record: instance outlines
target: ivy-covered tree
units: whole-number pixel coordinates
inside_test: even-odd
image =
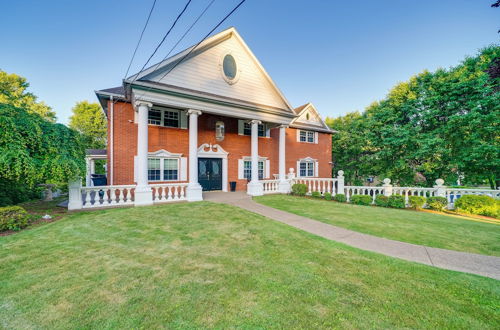
[[[76,103],[72,110],[73,114],[70,118],[69,127],[78,131],[84,136],[86,148],[95,148],[97,149],[106,147],[107,127],[107,123],[106,118],[99,104],[95,103],[90,103],[87,101],[83,101]]]
[[[0,70],[0,103],[9,104],[27,110],[28,112],[35,113],[52,122],[56,122],[56,114],[50,107],[43,102],[38,102],[35,95],[27,91],[29,84],[25,78],[13,73],[10,74],[4,71]]]
[[[389,177],[401,185],[419,184],[424,185],[432,185],[437,178],[444,178],[450,185],[463,177],[467,183],[480,183],[487,180],[493,188],[500,175],[500,106],[499,76],[495,74],[500,56],[500,46],[491,46],[484,49],[475,57],[466,58],[460,65],[446,70],[440,69],[433,72],[425,71],[394,87],[384,99],[369,106],[363,114],[351,114],[330,121],[332,128],[345,131],[340,137],[333,137],[334,165],[340,169],[344,167],[355,173],[367,173],[367,163],[377,175]],[[338,138],[344,139],[344,143],[335,143]],[[365,161],[348,161],[361,159]],[[358,119],[353,121],[353,116]]]
[[[62,124],[53,123],[41,117],[24,109],[5,104],[0,104],[0,180],[6,180],[33,187],[38,183],[63,183],[74,177],[82,176],[85,172],[85,152],[80,134]]]

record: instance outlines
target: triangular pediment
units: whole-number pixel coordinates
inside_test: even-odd
[[[210,97],[214,96],[244,102],[258,106],[274,108],[286,112],[293,113],[293,109],[254,55],[234,28],[230,28],[206,40],[195,48],[189,48],[178,54],[127,79],[154,83],[162,88],[169,89],[180,89],[188,93],[204,95]],[[227,54],[234,59],[234,63],[224,64]]]
[[[304,105],[295,109],[297,116],[292,122],[292,125],[296,126],[300,126],[305,128],[309,127],[330,130],[330,128],[326,124],[321,117],[319,113],[312,103],[308,103]]]

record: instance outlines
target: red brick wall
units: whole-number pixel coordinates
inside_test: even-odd
[[[238,159],[251,155],[250,136],[238,135],[238,119],[208,114],[202,114],[199,118],[198,145],[205,143],[218,144],[229,153],[228,158],[228,182],[237,180],[237,190],[246,190],[246,180],[238,180]],[[113,122],[114,126],[114,151],[113,184],[117,185],[134,184],[134,158],[137,146],[137,124],[134,124],[134,110],[130,103],[117,102],[114,106]],[[287,156],[286,167],[287,172],[290,167],[296,168],[296,161],[301,158],[311,157],[319,160],[319,177],[330,177],[331,145],[330,134],[319,134],[318,144],[300,143],[296,141],[296,129],[287,128],[286,133],[286,152]],[[182,153],[184,157],[188,157],[188,129],[159,127],[150,125],[148,129],[149,153],[162,149],[175,153]],[[278,167],[279,129],[271,129],[270,137],[259,138],[259,155],[270,159],[270,172],[271,178],[278,173]],[[215,125],[218,120],[225,122],[225,137],[223,141],[215,141]],[[109,122],[112,118],[108,118],[108,128]],[[108,149],[108,162],[109,160],[109,147]]]

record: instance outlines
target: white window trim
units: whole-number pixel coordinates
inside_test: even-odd
[[[317,160],[310,157],[308,157],[301,159],[297,160],[296,167],[296,173],[297,177],[318,177],[319,166],[319,162]],[[303,162],[309,162],[314,164],[313,167],[313,172],[314,170],[313,176],[301,176],[300,169],[300,164]],[[307,170],[306,173],[307,175]]]
[[[160,124],[153,124],[149,123],[149,112],[148,115],[148,126],[152,126],[168,128],[175,129],[187,129],[187,112],[183,110],[179,109],[172,108],[159,106],[154,106],[150,109],[153,110],[161,111],[161,117]],[[166,111],[173,112],[177,112],[179,117],[179,123],[178,127],[166,126],[164,126],[165,112]],[[134,123],[138,123],[137,111],[134,111]]]
[[[251,163],[251,156],[243,156],[242,158],[238,159],[238,179],[241,180],[245,180],[244,173],[244,162],[246,161],[250,161]],[[266,157],[260,157],[260,155],[258,161],[261,162],[262,160],[264,168],[263,179],[269,179],[270,177],[270,160]]]
[[[315,132],[310,130],[306,130],[298,129],[297,132],[297,142],[301,143],[318,144],[318,132]],[[306,141],[301,141],[301,132],[305,132],[306,136]],[[312,133],[313,135],[313,140],[312,142],[308,141],[308,135]]]
[[[160,180],[148,180],[148,182],[156,183],[159,182],[180,182],[187,181],[187,157],[182,157],[182,153],[171,153],[163,149],[153,152],[148,152],[148,159],[160,159]],[[177,160],[177,167],[178,171],[177,180],[164,180],[164,159],[172,159]],[[137,156],[134,156],[134,182],[137,182]],[[148,171],[149,167],[145,169]]]
[[[238,135],[247,136],[251,137],[250,136],[252,135],[248,135],[244,134],[244,126],[245,122],[249,122],[245,120],[238,120]],[[266,123],[262,123],[262,124],[264,128],[264,136],[258,136],[258,138],[270,138],[270,129]]]

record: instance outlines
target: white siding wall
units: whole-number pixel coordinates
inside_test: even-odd
[[[179,65],[170,73],[159,82],[163,83],[229,97],[265,105],[286,109],[287,105],[275,90],[262,72],[240,43],[240,42],[233,37],[222,42],[190,59],[185,61]],[[231,85],[226,82],[222,76],[221,65],[223,56],[229,52],[236,60],[240,74],[238,82]],[[157,77],[153,77],[152,80],[160,79],[163,75],[162,73]]]

